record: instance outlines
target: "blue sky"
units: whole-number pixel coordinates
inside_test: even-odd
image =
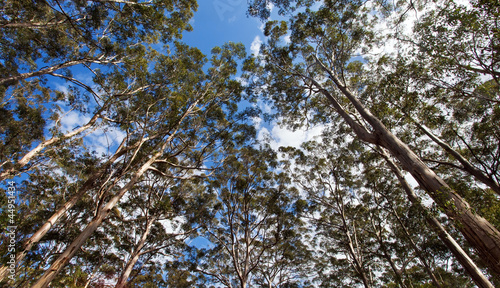
[[[191,23],[194,29],[193,31],[184,33],[183,42],[199,49],[208,56],[212,48],[216,46],[220,46],[227,42],[240,42],[244,44],[248,55],[256,52],[259,46],[258,41],[265,42],[265,37],[262,32],[264,25],[258,18],[248,17],[246,13],[248,5],[246,0],[203,0],[198,1],[199,7]],[[255,123],[259,133],[259,139],[263,139],[266,133],[273,139],[271,145],[275,148],[282,146],[293,146],[297,147],[303,142],[311,139],[311,138],[320,134],[321,129],[312,129],[312,131],[291,131],[283,127],[279,127],[273,123],[266,123],[261,120]],[[282,18],[273,13],[271,18],[278,19]],[[258,105],[263,109],[269,109],[269,107],[264,107],[262,102]]]
[[[211,50],[214,46],[220,46],[229,41],[238,43],[239,42],[243,43],[247,49],[247,53],[251,55],[250,47],[256,36],[263,40],[262,31],[258,28],[263,24],[257,18],[251,18],[246,15],[247,5],[247,0],[203,0],[198,2],[199,7],[191,23],[194,29],[193,31],[184,33],[183,41],[191,46],[198,47],[204,54],[209,55]]]

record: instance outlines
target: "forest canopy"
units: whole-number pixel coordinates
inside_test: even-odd
[[[3,232],[0,241],[0,287],[284,287],[499,287],[500,277],[500,4],[487,0],[456,1],[284,0],[246,0],[247,15],[261,24],[264,40],[250,47],[228,40],[205,55],[200,48],[186,43],[182,37],[200,25],[193,21],[199,7],[196,0],[0,0],[0,191],[0,223]],[[268,131],[279,128],[285,131],[314,131],[313,135],[293,146],[280,146]]]

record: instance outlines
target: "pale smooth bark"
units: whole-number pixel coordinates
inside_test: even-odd
[[[66,213],[68,211],[91,189],[95,186],[95,182],[101,177],[108,168],[113,163],[120,157],[136,145],[132,146],[127,149],[123,149],[125,138],[115,153],[103,166],[92,174],[69,200],[60,208],[30,237],[23,243],[22,251],[16,254],[16,263],[20,263],[35,244],[39,242],[45,235]],[[4,279],[8,274],[8,267],[3,265],[0,269],[0,281]]]
[[[51,27],[63,24],[70,21],[71,20],[71,22],[77,22],[82,21],[87,19],[88,17],[85,16],[80,18],[76,19],[68,19],[56,21],[38,22],[13,22],[7,23],[0,25],[0,28],[19,28],[38,29],[42,29]]]
[[[352,118],[347,115],[342,116],[351,126],[361,140],[367,142],[378,145],[387,149],[413,177],[435,202],[453,222],[456,228],[462,233],[469,243],[479,254],[493,273],[500,275],[500,232],[490,223],[485,219],[472,211],[468,203],[454,191],[438,176],[404,143],[387,129],[383,123],[371,113],[337,77],[334,73],[316,58],[316,63],[328,74],[329,78],[354,107],[364,120],[371,125],[373,132],[368,131],[356,123],[352,124]],[[307,80],[311,81],[330,102],[335,108],[338,103],[333,96],[314,79],[305,75],[301,75]],[[345,118],[351,118],[350,122]]]
[[[378,149],[378,153],[385,159],[390,168],[396,176],[407,195],[409,199],[413,204],[418,206],[423,213],[427,222],[438,235],[442,242],[444,243],[477,285],[482,288],[493,288],[493,285],[460,246],[451,236],[441,224],[421,202],[421,201],[413,189],[405,179],[403,174],[396,164],[384,150]],[[423,263],[434,284],[437,288],[441,286],[424,259],[421,255],[420,249],[416,245],[411,238],[409,232],[408,232],[394,209],[393,210],[394,214],[397,218],[410,241],[410,243]]]
[[[152,157],[137,171],[129,182],[117,192],[115,196],[110,199],[107,203],[98,210],[97,214],[93,219],[79,235],[65,250],[38,281],[31,288],[38,288],[47,287],[50,283],[62,269],[71,259],[75,255],[78,250],[95,231],[109,214],[118,202],[135,184],[150,167],[158,157],[162,155],[163,151],[161,150]]]
[[[87,123],[79,128],[58,137],[53,137],[49,139],[42,142],[23,156],[20,160],[13,164],[11,168],[5,170],[0,173],[0,181],[4,180],[15,175],[21,168],[28,164],[31,160],[42,152],[46,148],[56,143],[72,137],[79,134],[92,127],[98,120],[103,109],[100,109]]]
[[[152,217],[146,224],[146,228],[141,237],[139,241],[135,247],[124,269],[119,277],[115,288],[122,288],[126,287],[127,281],[132,271],[134,266],[137,262],[141,256],[141,252],[151,231],[153,225],[157,219],[156,217]]]
[[[444,141],[432,133],[428,128],[421,124],[416,121],[413,121],[418,128],[422,130],[425,134],[441,147],[449,154],[455,158],[463,166],[461,167],[453,166],[468,173],[473,176],[478,180],[485,184],[493,190],[496,194],[500,195],[500,187],[499,183],[479,169],[473,165],[459,153]]]
[[[366,274],[360,255],[359,256],[356,252],[354,247],[353,240],[350,233],[343,207],[341,208],[340,214],[342,218],[343,226],[346,237],[347,237],[348,251],[350,255],[354,262],[354,268],[358,275],[361,279],[365,287],[366,288],[371,288],[371,282],[367,275]]]
[[[103,206],[99,207],[95,216],[87,226],[54,262],[41,278],[31,287],[34,288],[46,288],[62,269],[71,259],[87,240],[97,229],[106,218],[118,202],[135,184],[142,176],[147,171],[151,169],[153,164],[157,160],[163,155],[164,151],[177,133],[181,124],[186,117],[191,114],[193,110],[201,100],[199,97],[197,100],[193,102],[178,120],[170,135],[162,144],[158,151],[145,162],[134,174],[129,182],[124,186]],[[154,137],[158,137],[157,133]]]

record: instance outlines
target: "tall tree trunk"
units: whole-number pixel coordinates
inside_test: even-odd
[[[422,204],[419,198],[413,189],[405,179],[401,171],[387,153],[383,149],[378,149],[378,153],[385,159],[391,169],[398,179],[412,204],[416,205],[422,211],[426,221],[437,234],[441,240],[448,248],[477,285],[482,288],[493,288],[493,285],[480,270],[455,240],[451,236],[435,217],[433,217],[431,212]],[[393,210],[394,214],[402,227],[410,242],[424,266],[436,287],[441,287],[441,286],[422,255],[420,250],[412,240],[409,233],[394,209]]]
[[[6,169],[0,173],[0,181],[2,181],[9,177],[15,176],[19,171],[23,167],[29,164],[29,163],[33,158],[42,153],[44,149],[58,143],[71,138],[89,129],[95,125],[99,118],[101,118],[101,113],[106,110],[113,101],[120,101],[121,97],[131,95],[135,93],[139,92],[151,86],[147,85],[126,93],[118,93],[111,96],[102,104],[100,109],[94,113],[93,117],[84,125],[74,130],[63,135],[58,137],[54,136],[52,138],[43,141],[38,145],[27,153],[19,160],[15,163],[12,163],[12,167]],[[62,75],[59,76],[69,80],[73,80],[72,78]],[[90,90],[92,88],[86,87]]]
[[[383,242],[379,242],[383,251],[383,255],[384,257],[390,265],[395,275],[396,281],[401,288],[406,288],[406,286],[403,282],[402,277],[402,272],[397,269],[396,265],[387,251],[384,244],[381,243]]]
[[[371,284],[371,282],[366,274],[365,270],[363,266],[362,260],[360,255],[357,255],[356,250],[355,252],[353,241],[350,233],[343,207],[339,209],[341,213],[340,213],[342,220],[342,224],[344,231],[345,229],[345,234],[347,238],[348,251],[352,258],[353,258],[355,271],[359,273],[358,274],[362,281],[365,287],[366,288],[371,288],[370,282]],[[356,231],[353,232],[356,233]]]
[[[411,245],[417,256],[424,266],[424,269],[430,278],[434,285],[434,286],[439,288],[442,287],[442,286],[437,278],[433,272],[427,261],[424,257],[422,252],[420,249],[411,238],[411,236],[407,229],[394,209],[392,209],[394,214],[402,228]]]
[[[45,148],[63,140],[68,139],[74,136],[79,134],[93,126],[99,118],[102,111],[104,107],[94,114],[94,116],[87,123],[79,128],[64,135],[59,137],[53,137],[49,139],[42,142],[23,156],[20,160],[13,164],[10,168],[5,170],[0,173],[0,181],[2,181],[9,177],[14,176],[20,169],[26,165]]]
[[[141,251],[145,244],[146,240],[150,233],[151,229],[157,218],[153,216],[147,223],[146,228],[142,235],[140,240],[137,244],[127,263],[118,280],[115,288],[124,288],[131,273],[135,264],[136,264],[141,254]]]
[[[372,216],[371,223],[372,227],[373,227],[376,238],[380,246],[381,251],[382,249],[382,254],[389,264],[395,275],[396,281],[399,285],[402,288],[406,288],[406,286],[403,282],[402,274],[401,274],[400,270],[397,269],[396,265],[387,251],[387,248],[383,240],[380,229],[377,229]]]
[[[341,92],[352,104],[364,120],[371,125],[373,132],[368,131],[353,121],[349,114],[343,113],[336,108],[342,116],[351,126],[361,140],[384,147],[388,150],[427,192],[435,202],[453,222],[456,228],[462,233],[469,243],[480,255],[492,272],[500,276],[500,232],[484,218],[474,213],[467,202],[454,191],[438,176],[404,143],[387,129],[384,124],[367,109],[337,77],[334,73],[316,58],[319,65],[328,73],[330,78]],[[327,97],[334,107],[339,107],[337,100],[313,78],[303,75],[311,82]]]
[[[58,210],[30,237],[23,243],[22,251],[16,254],[16,263],[20,263],[35,244],[39,242],[52,227],[90,190],[95,186],[95,182],[104,174],[108,167],[124,154],[132,148],[123,149],[125,139],[119,147],[113,156],[100,168],[91,175],[78,190],[76,194],[74,195]],[[3,265],[0,269],[0,282],[8,275],[8,267]],[[135,145],[131,147],[137,146]]]
[[[175,136],[180,128],[181,124],[184,120],[193,110],[202,99],[198,98],[191,104],[177,121],[175,126],[169,131],[171,132],[167,139],[163,142],[157,153],[156,153],[145,163],[141,167],[134,175],[131,180],[112,197],[105,206],[99,208],[97,214],[87,226],[80,234],[65,250],[38,281],[31,288],[46,288],[67,263],[68,263],[78,250],[85,242],[96,230],[127,191],[133,187],[136,183],[148,169],[152,168],[152,164],[162,155],[164,150]],[[165,131],[158,131],[156,135],[143,138],[138,147],[143,143],[144,139],[156,138]]]
[[[151,166],[157,158],[161,156],[163,152],[162,149],[152,157],[136,172],[132,178],[124,187],[119,190],[115,196],[110,199],[108,203],[101,208],[99,208],[97,214],[93,219],[80,234],[65,250],[38,281],[31,288],[46,288],[50,283],[62,269],[71,259],[75,255],[78,250],[95,231],[109,214],[114,207],[127,191],[129,191],[142,176]]]
[[[460,169],[468,173],[492,189],[496,193],[500,196],[500,185],[491,177],[487,175],[482,171],[474,166],[466,159],[443,140],[436,136],[431,132],[423,125],[412,119],[419,129],[420,129],[430,138],[437,144],[443,148],[446,152],[452,156],[462,164],[462,167],[457,167]]]

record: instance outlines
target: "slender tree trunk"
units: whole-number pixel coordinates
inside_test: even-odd
[[[343,114],[344,119],[350,118],[348,122],[361,140],[384,147],[389,151],[426,191],[435,202],[453,222],[456,228],[462,233],[469,243],[480,255],[492,272],[500,276],[500,232],[484,218],[474,213],[467,202],[454,191],[438,176],[404,143],[387,129],[384,124],[369,111],[351,92],[347,87],[343,85],[334,73],[318,60],[317,63],[329,74],[330,78],[345,97],[351,102],[362,118],[371,125],[373,132],[369,132],[358,124],[353,123],[351,116]],[[335,108],[340,105],[335,98],[314,79],[304,76],[314,84],[327,98]],[[358,131],[366,131],[358,135]]]
[[[103,111],[104,107],[94,114],[94,115],[87,124],[84,125],[79,128],[64,135],[59,137],[53,137],[49,139],[42,142],[22,157],[17,163],[13,163],[12,167],[1,172],[0,175],[0,181],[2,181],[9,177],[14,176],[20,169],[26,165],[45,148],[56,143],[72,137],[79,134],[93,126],[96,123],[100,116],[100,113]]]
[[[349,232],[347,232],[348,242],[348,247],[349,253],[353,259],[355,265],[355,269],[358,273],[365,287],[366,288],[370,288],[370,282],[365,272],[361,263],[357,257],[356,253],[353,246],[351,236],[350,238]]]
[[[439,288],[442,287],[442,286],[433,272],[427,261],[424,257],[422,252],[420,249],[411,238],[411,236],[401,220],[394,209],[393,208],[393,212],[399,223],[403,229],[404,232],[417,256],[424,266],[424,269],[427,273],[434,285],[434,286]]]
[[[451,236],[441,224],[421,202],[419,198],[415,192],[405,179],[401,171],[390,157],[384,150],[378,149],[379,154],[384,158],[393,172],[395,174],[411,202],[419,208],[423,213],[427,222],[438,235],[441,240],[448,248],[478,286],[482,288],[493,288],[493,285],[485,276],[455,240]],[[394,209],[392,210],[402,227],[417,255],[423,263],[426,270],[434,283],[437,287],[442,287],[423,257],[420,250],[412,240],[409,233]]]
[[[383,249],[383,253],[384,257],[388,262],[390,264],[391,268],[395,274],[396,281],[399,285],[400,287],[405,288],[406,288],[406,286],[403,282],[402,278],[402,273],[397,269],[396,265],[386,250],[385,245],[380,242],[381,244],[381,248]]]
[[[129,191],[142,176],[151,166],[157,158],[161,156],[163,152],[163,148],[152,157],[136,172],[132,178],[124,187],[119,190],[115,196],[110,199],[108,203],[98,210],[97,214],[94,218],[79,235],[65,250],[38,281],[31,288],[46,288],[50,283],[62,269],[71,259],[75,255],[78,250],[95,231],[109,214],[114,207],[127,191]]]
[[[490,177],[480,170],[475,167],[466,159],[445,142],[441,139],[436,136],[431,132],[424,126],[416,121],[412,119],[419,129],[420,129],[430,138],[437,144],[443,148],[447,153],[451,155],[462,164],[463,167],[458,167],[462,170],[468,173],[492,189],[496,193],[500,196],[500,185],[491,177]]]
[[[157,218],[153,217],[147,222],[146,229],[142,235],[140,240],[136,246],[127,263],[116,284],[115,288],[122,288],[126,287],[127,281],[132,271],[134,266],[137,262],[141,254],[141,251],[144,246],[149,235],[151,231],[151,229]]]
[[[45,75],[56,71],[60,69],[66,68],[85,63],[109,64],[113,62],[112,60],[101,59],[104,57],[102,56],[96,58],[86,58],[77,60],[73,60],[49,67],[36,71],[23,73],[13,76],[5,77],[0,79],[0,85],[11,85],[17,81],[34,77]]]
[[[403,279],[401,272],[397,269],[396,265],[387,251],[387,248],[384,242],[381,234],[382,232],[378,229],[377,229],[372,216],[371,223],[378,242],[382,251],[382,253],[383,257],[387,260],[391,267],[391,268],[395,274],[396,282],[398,283],[401,288],[406,288],[406,287],[403,282],[402,277]]]
[[[29,238],[24,242],[22,251],[16,254],[16,263],[20,263],[35,244],[39,242],[52,227],[85,195],[88,191],[94,187],[96,181],[102,176],[109,166],[130,149],[123,149],[124,140],[113,156],[99,169],[90,176],[79,189],[75,195],[74,195],[58,210]],[[8,275],[8,267],[3,265],[0,269],[0,282]]]
[[[353,241],[349,231],[349,229],[346,218],[345,216],[343,206],[340,210],[342,219],[343,227],[345,231],[345,234],[347,238],[348,250],[349,253],[353,259],[354,263],[354,267],[355,269],[358,273],[365,287],[366,288],[371,288],[370,281],[367,276],[364,269],[363,265],[359,256],[356,252],[353,245]],[[354,233],[356,233],[355,230]]]
[[[163,151],[176,135],[180,126],[183,121],[193,110],[202,99],[196,99],[188,108],[178,120],[174,128],[172,128],[170,136],[163,142],[159,150],[145,163],[138,170],[127,184],[117,192],[115,196],[110,199],[106,205],[98,209],[97,215],[93,219],[80,234],[65,250],[38,281],[31,288],[46,288],[50,283],[70,260],[86,241],[96,230],[127,191],[133,187],[136,183],[148,169],[152,168],[152,164],[163,154]],[[153,138],[151,135],[149,139]],[[154,137],[158,137],[158,134]],[[140,142],[139,147],[142,142]]]

